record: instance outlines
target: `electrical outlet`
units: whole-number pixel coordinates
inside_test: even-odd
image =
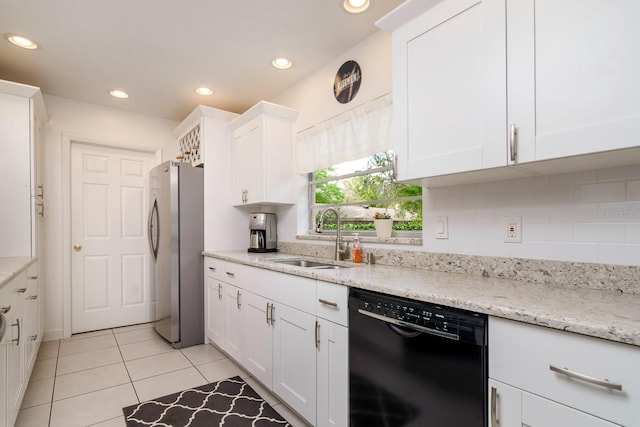
[[[504,217],[504,242],[509,243],[522,243],[522,220],[520,216],[516,217]]]

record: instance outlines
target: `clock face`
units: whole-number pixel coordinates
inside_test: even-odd
[[[349,102],[357,95],[361,82],[362,76],[360,67],[358,63],[352,60],[349,60],[340,67],[334,79],[334,95],[337,101],[344,104]]]

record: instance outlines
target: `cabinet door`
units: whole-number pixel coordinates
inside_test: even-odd
[[[0,222],[3,226],[0,236],[0,256],[32,256],[31,223],[31,201],[30,197],[31,173],[30,102],[28,98],[4,94],[0,94],[0,152],[5,160],[0,171],[0,200],[2,200],[2,209],[0,209]]]
[[[242,313],[242,289],[223,282],[224,308],[225,317],[224,326],[224,345],[221,347],[231,356],[237,360],[242,360],[243,350],[243,346]]]
[[[237,129],[233,134],[233,159],[235,172],[233,201],[235,205],[258,203],[264,200],[264,141],[264,134],[263,117],[257,117]]]
[[[487,426],[492,427],[503,427],[520,426],[522,417],[522,391],[518,389],[495,380],[489,379],[489,407],[488,414],[489,418]]]
[[[225,317],[225,308],[223,290],[222,292],[223,285],[220,281],[205,274],[206,298],[205,316],[206,328],[206,338],[218,346],[223,347],[224,345]]]
[[[30,266],[27,270],[26,276],[27,280],[26,284],[27,290],[23,295],[25,300],[24,334],[25,346],[25,365],[26,373],[30,373],[34,365],[39,344],[41,340],[39,300],[40,296],[39,287],[38,262]]]
[[[243,294],[244,300],[243,315],[245,338],[245,349],[243,362],[243,366],[268,388],[272,388],[273,382],[273,328],[271,325],[271,311],[272,303],[267,299],[247,291]]]
[[[334,426],[339,427],[348,425],[349,410],[348,405],[349,400],[348,389],[348,328],[323,319],[318,319],[317,330],[317,421],[316,426],[321,427]]]
[[[617,425],[584,413],[529,393],[522,392],[522,425],[529,427],[565,427],[569,426],[592,427],[613,427]],[[500,424],[508,426],[513,424]]]
[[[6,315],[7,323],[7,327],[5,339],[6,344],[7,376],[6,380],[7,384],[7,425],[13,426],[20,408],[25,386],[25,339],[24,318],[23,314],[24,308],[24,297],[26,290],[26,277],[24,272],[5,286],[5,290],[9,292],[9,298],[11,309]]]
[[[505,3],[494,0],[466,0],[442,2],[393,33],[394,148],[398,155],[398,170],[401,179],[423,178],[506,165],[506,50]]]
[[[640,134],[640,55],[636,54],[640,46],[640,2],[630,0],[613,1],[608,0],[537,0],[533,1],[508,1],[508,121],[518,127],[518,161],[524,162],[599,152],[637,146],[639,141],[633,136]]]
[[[274,355],[273,366],[274,372],[273,389],[284,401],[309,422],[316,423],[316,364],[315,341],[315,316],[303,312],[281,304],[276,304],[274,312]]]

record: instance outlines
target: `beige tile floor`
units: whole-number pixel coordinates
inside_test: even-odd
[[[304,422],[230,359],[211,345],[202,345],[179,349],[174,349],[157,335],[150,324],[146,324],[75,335],[65,340],[42,343],[32,375],[16,423],[16,427],[67,427],[82,426],[125,427],[122,407],[230,377],[238,374],[295,427],[308,426]]]

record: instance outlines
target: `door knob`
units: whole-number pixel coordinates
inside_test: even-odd
[[[73,249],[77,252],[81,251],[82,249],[82,245],[78,244],[74,244]]]

